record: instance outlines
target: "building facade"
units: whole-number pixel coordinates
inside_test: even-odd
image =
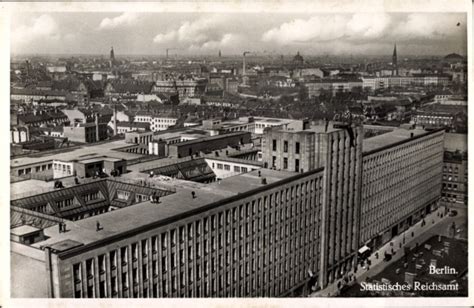
[[[334,122],[329,128],[329,122],[328,127],[318,126],[313,128],[303,125],[303,130],[286,130],[278,128],[266,129],[264,141],[262,148],[264,166],[280,170],[287,170],[299,172],[304,172],[318,168],[324,168],[324,180],[323,185],[324,195],[320,219],[322,227],[321,240],[321,274],[319,278],[320,285],[325,285],[341,277],[356,266],[357,260],[359,219],[360,211],[360,191],[362,170],[362,127],[358,126],[345,125],[337,126]]]
[[[368,244],[373,247],[378,247],[389,241],[393,237],[400,234],[438,206],[441,189],[441,176],[443,160],[443,153],[444,131],[439,130],[431,132],[426,132],[406,138],[401,141],[372,149],[364,152],[363,159],[362,202],[360,230],[360,245]],[[383,134],[373,138],[391,138]]]
[[[319,168],[303,174],[299,174],[211,204],[194,213],[190,212],[170,220],[156,222],[151,225],[141,226],[130,232],[110,237],[84,245],[75,241],[45,247],[42,258],[37,251],[35,256],[51,269],[54,278],[48,281],[48,297],[98,298],[197,297],[228,297],[285,296],[306,289],[312,278],[308,273],[317,276],[321,258],[320,244],[321,228],[319,217],[322,205],[323,174]]]

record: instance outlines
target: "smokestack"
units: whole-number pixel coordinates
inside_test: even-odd
[[[99,114],[97,113],[95,114],[95,118],[96,134],[96,142],[100,141],[99,140]]]
[[[114,132],[114,136],[117,135],[117,117],[116,104],[114,104],[113,118],[114,124],[113,128]]]

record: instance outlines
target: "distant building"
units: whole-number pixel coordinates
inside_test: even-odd
[[[207,79],[188,79],[182,80],[179,79],[175,80],[160,80],[156,81],[151,92],[156,93],[162,93],[167,94],[178,93],[180,98],[189,97],[193,97],[201,95],[205,93],[207,83]]]
[[[416,110],[411,122],[419,126],[427,128],[448,128],[452,132],[464,133],[467,132],[467,106],[463,106],[438,104],[433,104],[422,107]]]
[[[343,78],[339,79],[324,79],[309,81],[304,82],[304,85],[307,89],[308,93],[308,97],[318,97],[321,93],[325,91],[329,91],[332,95],[336,95],[339,93],[344,93],[353,91],[356,87],[362,89],[363,83],[361,79],[352,79]]]
[[[468,170],[467,161],[468,157],[467,152],[467,134],[457,134],[447,133],[445,139],[444,147],[443,172],[442,183],[441,203],[449,208],[456,206],[467,206],[468,202]]]
[[[89,122],[87,123],[80,123],[73,126],[65,126],[63,135],[69,140],[74,142],[85,143],[91,143],[96,142],[107,139],[108,135],[107,130],[107,123],[99,123],[97,122],[93,123]]]
[[[149,123],[150,127],[150,130],[154,132],[157,131],[167,130],[169,128],[173,126],[177,123],[178,118],[177,117],[165,116],[156,115],[152,113],[145,111],[140,111],[135,115],[134,122],[139,123]]]
[[[117,122],[117,133],[119,134],[123,134],[127,132],[136,131],[149,131],[150,129],[150,124],[148,123],[134,122]]]
[[[416,73],[409,76],[398,76],[376,77],[362,77],[362,86],[365,90],[367,88],[371,90],[386,89],[392,87],[404,87],[417,86],[421,87],[436,86],[446,86],[450,84],[452,77],[446,74],[434,74]]]
[[[65,101],[67,96],[68,96],[67,92],[63,91],[52,90],[34,89],[22,88],[24,89],[15,88],[11,88],[10,95],[11,100],[20,100],[27,103],[34,102],[47,99],[52,100]]]

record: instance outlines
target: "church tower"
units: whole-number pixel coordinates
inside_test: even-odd
[[[394,76],[398,76],[398,69],[397,56],[397,52],[396,45],[395,43],[392,58],[392,75]]]
[[[115,58],[113,46],[112,45],[110,52],[110,60],[109,58],[110,64],[110,68],[113,69],[115,62]]]

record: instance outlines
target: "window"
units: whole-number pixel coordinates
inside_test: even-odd
[[[145,239],[146,240],[142,240],[141,246],[142,250],[142,256],[145,257],[147,256],[148,245],[147,244],[147,240]]]
[[[230,165],[225,164],[224,166],[224,170],[230,171]]]
[[[221,169],[222,171],[223,167],[223,164],[218,163],[217,165],[217,169]]]
[[[240,166],[234,166],[234,172],[240,172],[241,170]]]
[[[155,236],[154,235],[151,239],[152,243],[152,253],[155,254],[157,253],[157,244],[158,238]]]
[[[288,151],[288,141],[284,141],[283,150],[284,153],[287,153]]]
[[[176,245],[176,229],[172,229],[170,232],[171,243],[173,247],[174,246]]]
[[[99,273],[100,274],[106,273],[105,272],[105,255],[101,255],[98,257]]]
[[[301,143],[297,142],[295,144],[295,152],[296,154],[300,154],[300,144]]]
[[[80,283],[81,281],[81,264],[79,263],[73,265],[73,278],[75,283]]]
[[[121,250],[121,255],[122,265],[126,265],[128,260],[128,251],[127,247],[122,247]]]
[[[147,201],[149,198],[145,195],[140,194],[136,194],[135,198],[135,202],[138,203]]]
[[[181,243],[184,242],[184,226],[181,226],[179,229],[179,240]]]
[[[121,190],[117,190],[117,199],[122,200],[128,200],[129,196],[130,196],[130,192]]]
[[[162,233],[161,236],[161,242],[162,250],[165,250],[167,248],[166,233]]]
[[[248,168],[246,167],[241,167],[242,174],[243,173],[244,173],[248,172]]]
[[[295,159],[295,172],[299,172],[299,159]]]
[[[142,270],[143,280],[147,280],[148,278],[148,273],[147,266],[145,263],[142,267]]]
[[[87,277],[88,279],[92,279],[94,274],[93,259],[90,259],[86,260],[86,271]]]
[[[288,159],[289,158],[285,157],[283,159],[283,169],[288,169]]]
[[[277,140],[273,139],[272,142],[272,151],[277,151]]]

